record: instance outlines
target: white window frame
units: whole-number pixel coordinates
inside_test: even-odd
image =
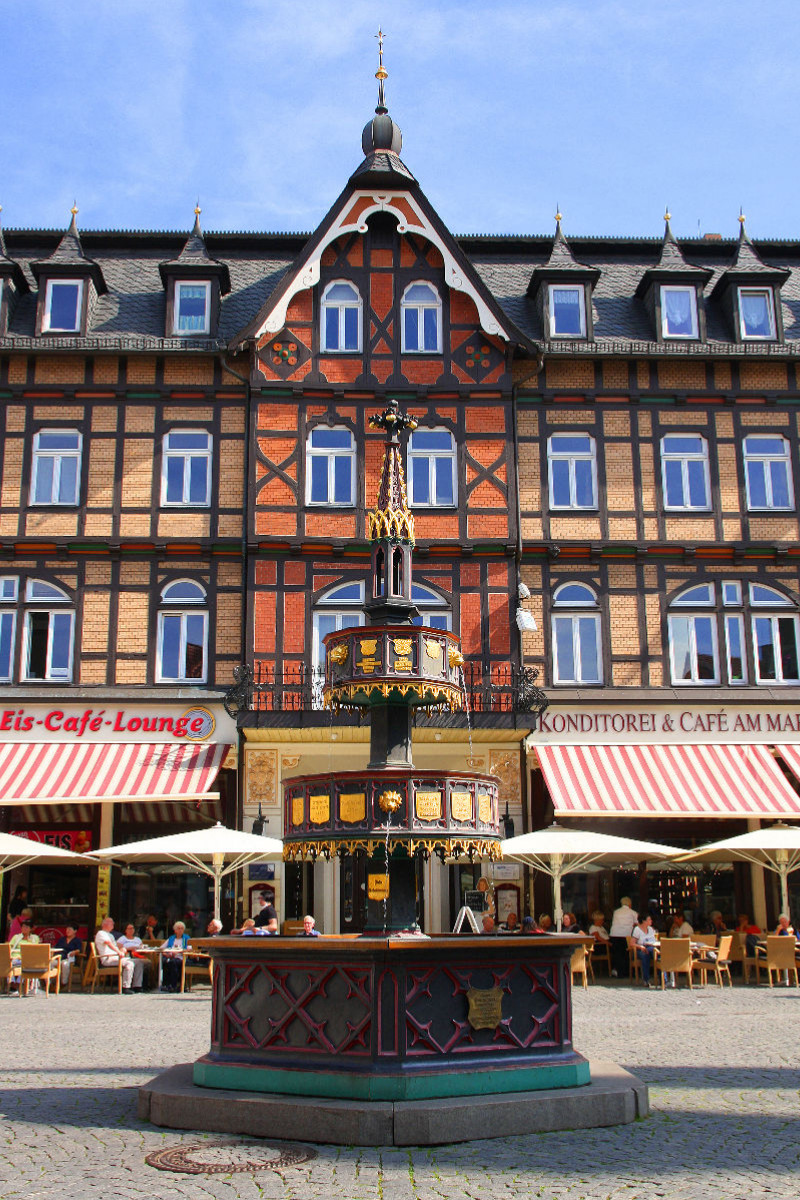
[[[742,604],[742,585],[740,580],[724,580],[722,583],[722,590],[723,606],[727,608],[732,607],[740,607]],[[728,589],[731,589],[731,595],[728,594]]]
[[[570,433],[566,432],[549,436],[547,449],[549,497],[550,509],[556,511],[595,511],[598,507],[597,463],[595,438],[580,431]],[[555,503],[553,465],[555,461],[567,461],[569,465],[569,479],[570,501],[567,505]],[[592,502],[587,505],[580,505],[577,501],[576,466],[577,461],[590,462],[591,472]],[[558,442],[575,437],[586,437],[590,445],[590,452],[584,453],[571,450],[559,452],[556,448]]]
[[[791,512],[796,509],[792,499],[794,492],[790,445],[786,438],[779,434],[767,433],[751,433],[743,439],[743,459],[748,511],[764,512],[768,511]],[[788,502],[785,506],[773,503],[771,470],[767,467],[774,462],[781,462],[785,466]],[[750,492],[750,476],[749,467],[751,463],[760,465],[764,475],[764,487],[767,503],[761,507],[753,504]],[[748,442],[756,438],[772,438],[781,442],[784,448],[783,454],[759,453],[748,452],[747,446]]]
[[[10,626],[8,668],[7,672],[3,672],[1,664],[0,665],[0,681],[5,682],[10,682],[13,678],[15,651],[16,629],[16,622],[17,612],[16,608],[8,608],[2,607],[0,610],[0,626],[7,620]],[[2,603],[7,604],[14,603],[5,599]]]
[[[330,282],[325,288],[321,302],[321,318],[320,341],[321,350],[328,354],[356,354],[362,352],[363,302],[359,289],[351,280],[337,279]],[[345,311],[354,309],[357,313],[357,343],[355,347],[345,346]],[[336,348],[327,345],[327,314],[330,309],[338,310],[338,322],[339,344]],[[352,289],[357,298],[351,302],[326,300],[331,289],[340,285],[346,285]]]
[[[790,599],[769,585],[758,582],[750,582],[749,587],[749,599],[751,607],[761,609],[776,607],[793,610],[794,606]],[[765,591],[770,594],[762,599],[756,597],[755,592],[756,587]]]
[[[161,603],[169,606],[201,605],[207,603],[207,595],[205,587],[195,580],[186,578],[172,580],[163,585],[161,592]],[[184,596],[171,596],[172,589],[182,584],[187,584],[196,589],[198,594],[190,597]]]
[[[313,426],[308,434],[306,444],[306,502],[308,506],[319,507],[353,507],[355,503],[356,449],[354,433],[345,426],[338,425],[330,427],[324,424]],[[338,501],[334,498],[335,492],[335,476],[334,459],[338,457],[348,457],[350,465],[350,494],[347,501]],[[327,462],[327,494],[324,500],[312,500],[312,462],[313,458],[325,458]],[[322,447],[315,449],[313,445],[314,434],[319,431],[348,433],[350,440],[350,449],[334,447]]]
[[[70,682],[72,678],[74,655],[75,627],[75,611],[70,608],[44,608],[34,602],[30,607],[25,609],[24,618],[22,656],[23,669],[22,678],[24,682]],[[44,677],[32,675],[30,671],[29,658],[31,646],[31,616],[45,613],[48,617],[46,664]],[[63,615],[70,617],[69,659],[67,667],[54,671],[52,664],[53,644],[53,628],[54,618]],[[65,603],[69,603],[69,598],[64,596]]]
[[[719,644],[717,621],[715,613],[710,607],[704,611],[695,613],[691,611],[672,612],[668,614],[668,643],[671,681],[674,686],[698,687],[703,686],[714,686],[720,684],[720,667]],[[699,677],[697,639],[695,620],[706,620],[710,622],[713,645],[714,673],[713,678],[703,678]],[[690,668],[691,674],[688,679],[679,675],[675,658],[675,640],[673,634],[673,621],[684,621],[688,623],[689,633]]]
[[[586,338],[585,287],[581,284],[550,284],[549,289],[548,301],[550,330],[551,339],[571,339]],[[576,333],[569,333],[559,332],[556,328],[555,305],[555,292],[577,292],[579,297],[578,307],[580,322],[580,330]]]
[[[16,603],[19,595],[19,578],[16,576],[2,576],[0,579],[0,604]],[[7,595],[3,594],[7,584],[11,584],[11,587]]]
[[[420,616],[411,622],[416,626],[439,628],[439,625],[431,625],[431,621],[435,621],[444,618],[445,623],[444,628],[452,631],[452,611],[447,601],[437,593],[427,586],[412,582],[411,589],[411,598],[418,610]]]
[[[76,507],[80,506],[82,463],[82,434],[77,430],[70,428],[54,428],[46,427],[38,430],[34,437],[32,466],[29,499],[31,506],[44,507]],[[62,464],[65,460],[76,461],[74,498],[66,500],[57,499],[60,488]],[[50,498],[37,500],[36,495],[40,464],[49,459],[53,459],[53,472]],[[77,437],[77,449],[40,449],[40,439],[42,435],[57,434]]]
[[[751,624],[756,684],[767,686],[800,684],[800,620],[787,604],[787,611],[772,613],[761,611],[751,614]],[[798,659],[798,678],[784,678],[781,665],[781,656],[777,652],[780,647],[780,637],[777,622],[781,620],[791,620],[794,628],[795,648]],[[756,621],[770,621],[771,629],[771,639],[776,672],[774,678],[761,678]]]
[[[727,612],[724,616],[726,661],[728,683],[732,686],[740,686],[747,683],[748,679],[747,646],[746,648],[744,618],[743,613],[735,613]],[[739,636],[741,651],[742,677],[738,679],[733,679],[731,661],[732,657],[731,650],[731,638],[730,631],[733,626],[737,626],[739,630]]]
[[[409,503],[412,508],[453,508],[457,506],[458,498],[456,476],[456,448],[455,439],[451,431],[442,427],[419,427],[418,431],[413,431],[409,436],[407,452],[407,464]],[[450,459],[452,501],[439,503],[435,498],[436,490],[436,460]],[[431,498],[427,502],[418,500],[414,494],[414,481],[413,462],[424,459],[428,460],[428,493]],[[448,435],[450,442],[450,451],[430,449],[414,449],[415,432],[424,433],[442,433]]]
[[[191,508],[196,509],[209,507],[211,500],[213,461],[213,436],[208,430],[197,428],[185,428],[176,427],[164,434],[162,442],[161,507],[172,508]],[[191,472],[189,464],[191,459],[204,459],[207,465],[206,474],[206,494],[202,501],[188,499],[191,482]],[[168,500],[168,461],[179,458],[184,459],[182,500]],[[169,440],[172,435],[203,435],[208,441],[205,449],[178,448],[169,449]]]
[[[740,334],[743,341],[770,341],[775,340],[777,335],[775,314],[774,293],[772,287],[742,286],[737,289],[738,314]],[[743,295],[758,293],[766,296],[769,319],[770,330],[769,334],[751,334],[746,331],[742,302]]]
[[[167,607],[158,612],[158,622],[156,656],[156,682],[161,683],[199,685],[207,682],[208,672],[208,649],[209,615],[207,610],[193,604],[184,600],[181,604],[167,601]],[[185,673],[177,676],[166,676],[163,667],[163,653],[164,619],[177,617],[181,618],[179,645],[179,662],[186,668],[187,623],[188,617],[199,617],[203,619],[203,660],[201,676],[189,676]]]
[[[80,333],[82,323],[85,280],[69,278],[48,279],[46,283],[44,308],[42,316],[42,332],[65,333]],[[53,287],[63,286],[64,285],[78,286],[75,323],[72,327],[57,326],[52,324],[51,316]]]
[[[716,602],[715,587],[713,582],[694,583],[686,588],[671,601],[670,607],[713,608]],[[698,599],[695,594],[702,589],[707,593],[704,599]]]
[[[551,618],[551,654],[553,686],[599,686],[603,684],[604,672],[601,616],[596,595],[591,587],[580,580],[569,580],[558,586],[553,595]],[[587,679],[583,677],[580,637],[580,622],[587,619],[592,621],[594,627],[595,649],[598,679]],[[559,676],[558,645],[556,622],[562,620],[571,622],[573,672],[574,678],[563,678]],[[586,590],[586,599],[565,601],[558,598],[566,589],[576,586]]]
[[[711,512],[711,496],[708,442],[703,436],[695,433],[671,433],[663,436],[661,440],[661,466],[664,509],[670,512]],[[702,462],[703,468],[705,495],[705,503],[701,505],[686,503],[679,505],[668,503],[667,475],[666,468],[668,461],[678,461],[682,463],[681,470],[683,499],[688,500],[690,492],[689,484],[688,463],[697,461]],[[685,451],[671,452],[666,448],[669,442],[680,437],[695,438],[701,442],[703,449],[698,453]]]
[[[173,331],[174,336],[189,338],[206,335],[210,332],[211,312],[211,282],[207,280],[175,280],[173,298]],[[205,291],[204,321],[202,329],[180,329],[180,292],[183,287],[198,288],[203,287]]]
[[[403,354],[442,354],[442,301],[438,289],[430,280],[419,279],[408,284],[401,299],[401,338]],[[405,314],[408,309],[417,309],[418,317],[418,334],[424,343],[424,311],[431,310],[436,312],[437,345],[434,349],[423,347],[409,348],[406,343],[406,327]],[[430,303],[407,303],[406,297],[410,289],[418,285],[427,286],[434,294],[437,301]]]
[[[696,288],[691,285],[668,285],[662,284],[660,288],[661,318],[661,326],[662,338],[666,340],[697,340],[699,336],[699,326]],[[690,295],[691,301],[692,329],[690,333],[674,333],[669,331],[666,298],[669,293],[684,293]]]

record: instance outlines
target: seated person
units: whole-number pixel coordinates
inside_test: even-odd
[[[54,947],[54,953],[59,955],[61,959],[61,985],[64,986],[68,983],[71,969],[77,955],[83,951],[83,942],[77,935],[76,927],[67,925],[65,934],[56,943]]]
[[[138,933],[139,937],[145,940],[154,941],[162,937],[162,932],[159,927],[157,918],[151,914],[146,919],[144,925],[140,926]]]
[[[519,932],[518,920],[516,912],[513,911],[508,913],[506,920],[500,924],[500,929],[502,932],[515,933]]]
[[[676,912],[673,916],[668,927],[667,936],[672,938],[679,937],[691,937],[694,931],[692,925],[687,921],[683,912]]]
[[[124,946],[119,945],[113,935],[114,922],[112,917],[105,917],[95,937],[95,947],[99,963],[103,966],[115,966],[122,960],[122,992],[129,995],[132,990],[141,991],[144,964],[143,960],[133,958]]]
[[[753,958],[760,954],[765,953],[764,948],[758,945],[758,939],[761,935],[761,931],[760,927],[751,922],[748,914],[742,913],[737,916],[736,932],[744,935],[747,958]]]
[[[311,914],[306,914],[303,918],[303,931],[298,935],[305,937],[317,937],[321,936],[319,931],[315,927],[315,919]]]
[[[638,922],[631,933],[636,945],[636,954],[641,966],[643,986],[651,987],[651,969],[657,943],[655,932],[652,927],[652,918],[649,912],[643,912],[638,915]]]
[[[714,934],[718,937],[728,932],[726,924],[719,910],[715,910],[710,913],[709,920],[705,932]]]
[[[528,915],[523,918],[522,925],[522,934],[538,934],[543,932],[535,920],[533,916]]]
[[[23,919],[20,924],[19,931],[10,938],[12,965],[19,966],[21,961],[21,957],[19,948],[23,943],[28,944],[39,944],[40,940],[39,936],[32,932],[32,928],[30,919]]]
[[[553,924],[552,919],[548,914],[541,914],[538,920],[539,927],[542,932],[552,932],[552,928]]]
[[[495,925],[494,918],[487,913],[482,918],[482,934],[495,935]]]
[[[162,970],[162,992],[179,992],[182,973],[182,963],[183,955],[189,945],[189,940],[184,922],[176,921],[173,927],[173,932],[164,942],[161,948]]]
[[[142,938],[136,935],[133,923],[128,923],[125,927],[124,933],[120,934],[117,938],[117,944],[131,951],[136,950],[141,950],[143,946]]]
[[[609,934],[604,925],[605,917],[602,910],[595,910],[592,914],[592,923],[589,928],[589,935],[594,937],[595,941],[601,943],[607,943],[611,940]]]
[[[582,931],[579,927],[576,916],[571,912],[565,912],[562,917],[562,933],[577,934],[582,936]]]
[[[780,914],[778,924],[775,929],[774,934],[780,936],[795,936],[795,931],[790,922],[790,917],[786,914]]]
[[[254,919],[256,928],[264,928],[270,933],[278,934],[278,927],[277,914],[276,910],[266,895],[262,893],[259,898],[259,902],[260,908]]]
[[[213,918],[208,921],[205,937],[218,937],[222,932],[222,923],[219,919]],[[208,955],[204,953],[190,954],[187,961],[194,966],[206,964],[208,960]]]

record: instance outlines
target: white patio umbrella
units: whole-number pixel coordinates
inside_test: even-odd
[[[223,877],[252,862],[267,860],[282,860],[283,844],[281,840],[230,829],[218,823],[212,827],[110,847],[91,852],[93,857],[124,861],[145,860],[149,862],[175,862],[187,865],[211,877],[214,884],[214,916],[219,920],[221,883]]]
[[[27,865],[33,862],[44,865],[82,865],[92,861],[86,856],[45,844],[26,837],[0,832],[0,880],[5,872],[13,868]]]
[[[599,833],[584,829],[573,829],[554,824],[547,828],[518,836],[500,843],[503,857],[524,863],[551,876],[553,883],[553,904],[557,930],[561,931],[562,917],[561,882],[563,874],[587,869],[590,865],[605,866],[617,866],[647,859],[652,860],[672,859],[685,852],[681,849],[650,842]]]
[[[681,856],[686,862],[715,861],[747,861],[773,871],[779,875],[781,894],[781,911],[789,915],[788,874],[800,868],[800,828],[779,822],[771,826],[751,831],[712,843]]]

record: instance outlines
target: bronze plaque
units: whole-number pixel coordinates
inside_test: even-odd
[[[472,820],[473,811],[472,802],[472,797],[470,792],[454,791],[451,794],[451,813],[454,820],[462,822],[468,822]]]
[[[304,800],[303,796],[297,796],[292,798],[291,807],[291,821],[293,826],[299,826],[303,824],[304,818]]]
[[[469,1006],[468,1015],[468,1021],[473,1029],[496,1029],[502,1021],[502,1002],[503,992],[500,987],[485,989],[471,987],[466,994]]]
[[[316,824],[326,824],[330,819],[330,796],[326,794],[324,795],[315,795],[309,797],[309,814],[311,823]]]
[[[481,793],[478,797],[478,812],[480,821],[486,824],[491,824],[493,816],[493,807],[491,794],[485,793]]]
[[[340,794],[339,801],[339,814],[342,821],[348,823],[356,823],[363,822],[366,817],[366,797],[364,793],[358,794]]]
[[[442,814],[442,795],[440,791],[421,792],[417,791],[415,798],[415,811],[418,819],[428,821],[441,819]]]
[[[368,874],[367,881],[367,891],[368,899],[372,901],[382,901],[388,898],[389,894],[389,878],[388,874]]]

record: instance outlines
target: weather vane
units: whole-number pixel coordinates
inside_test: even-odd
[[[383,65],[383,42],[385,35],[380,27],[376,37],[379,43],[379,67],[374,76],[378,81],[378,111],[386,111],[384,89],[384,82],[388,76],[388,73]]]

